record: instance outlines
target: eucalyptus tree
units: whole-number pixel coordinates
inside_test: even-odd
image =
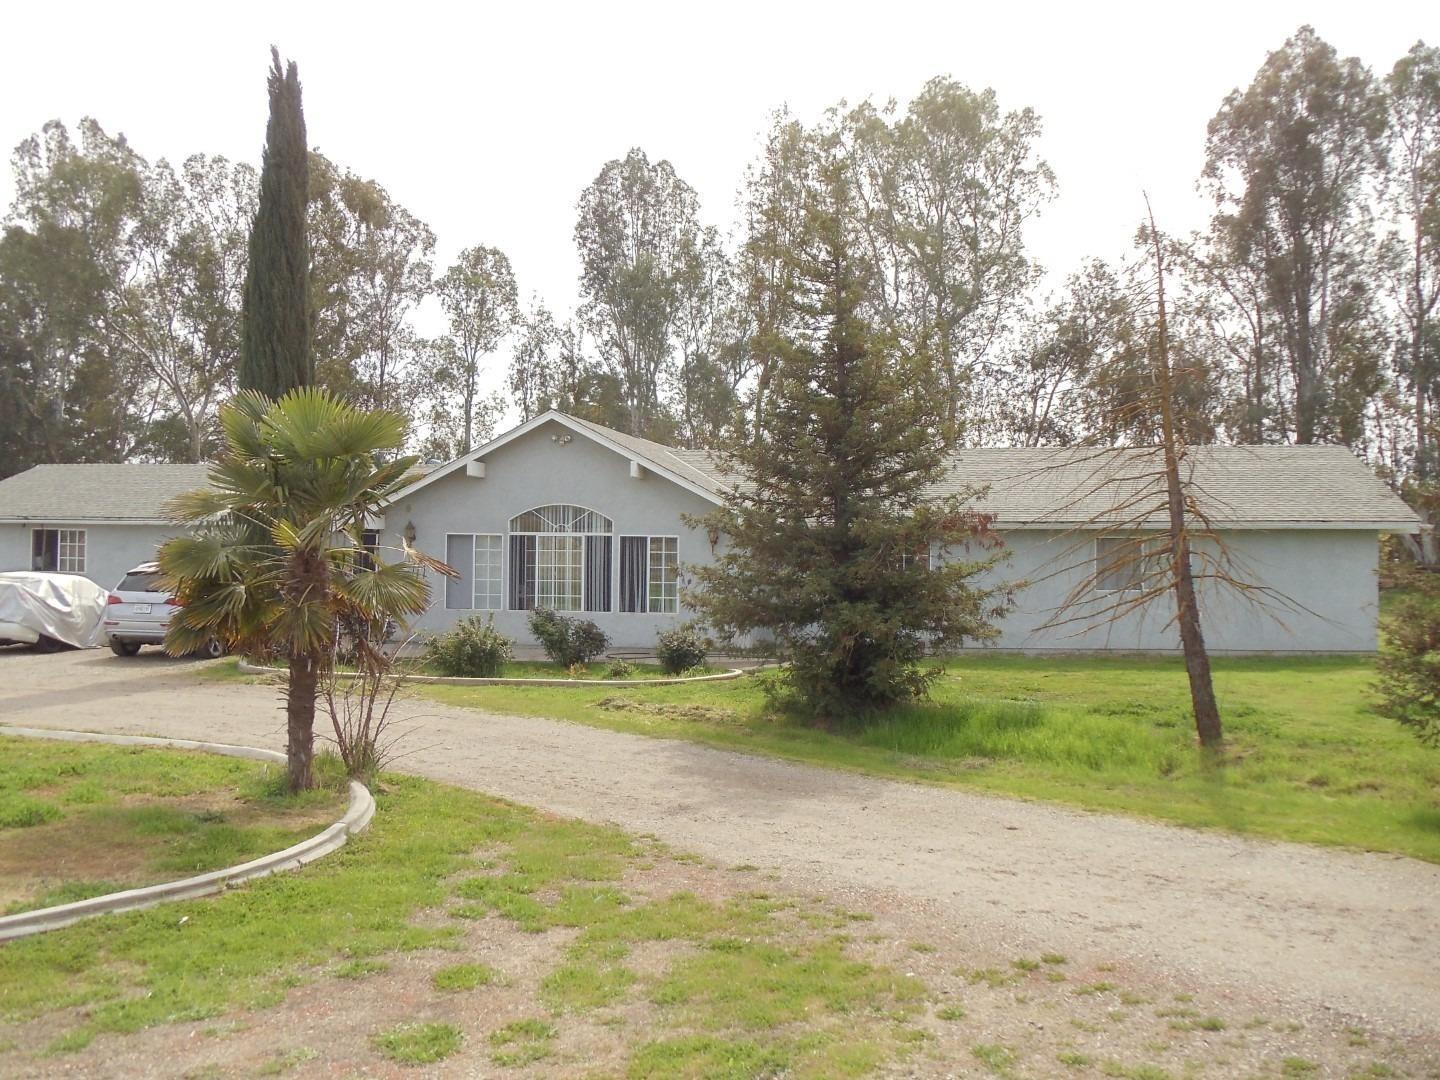
[[[485,360],[519,322],[518,291],[509,259],[499,249],[479,246],[463,250],[453,265],[434,282],[434,290],[447,319],[447,332],[433,343],[419,373],[431,408],[431,434],[439,433],[450,457],[464,453],[488,436],[496,417],[496,402],[481,394],[480,386]]]
[[[881,108],[867,102],[843,115],[838,107],[831,121],[841,126],[857,163],[856,197],[871,255],[880,267],[874,283],[883,309],[902,334],[933,353],[943,374],[949,424],[956,426],[967,385],[977,367],[987,362],[1010,319],[1039,278],[1039,269],[1025,251],[1023,228],[1054,195],[1054,175],[1035,150],[1041,133],[1040,118],[1029,108],[1003,112],[993,90],[974,91],[951,78],[937,76],[926,83],[901,114],[893,101]]]
[[[369,406],[410,410],[414,400],[405,388],[422,341],[409,322],[414,310],[432,288],[434,231],[391,197],[385,188],[312,152],[309,223],[312,245],[311,291],[318,381],[351,400]]]
[[[1430,480],[1437,468],[1434,430],[1436,397],[1440,390],[1440,49],[1418,42],[1395,65],[1385,81],[1389,106],[1389,169],[1387,202],[1395,227],[1383,242],[1379,259],[1400,321],[1396,353],[1397,369],[1410,390],[1415,438],[1414,471],[1417,480]]]
[[[171,460],[203,461],[214,447],[217,407],[234,390],[241,349],[241,312],[247,269],[248,234],[257,203],[257,176],[252,166],[197,154],[186,160],[178,172],[163,160],[145,172],[142,204],[136,229],[133,269],[112,317],[127,350],[143,372],[159,405],[159,415],[146,439],[148,453]]]
[[[78,124],[78,140],[57,120],[19,144],[12,158],[15,195],[0,236],[0,332],[10,364],[6,383],[27,438],[23,453],[32,461],[119,461],[133,450],[137,427],[150,412],[141,377],[124,349],[113,320],[133,259],[134,236],[141,210],[143,162],[122,136],[112,136],[90,117]],[[10,471],[15,459],[7,457],[0,470]]]
[[[603,363],[617,380],[623,399],[625,427],[636,435],[656,434],[664,422],[662,393],[673,366],[682,313],[697,291],[706,288],[709,264],[724,254],[699,222],[699,197],[666,160],[651,163],[642,149],[634,148],[622,159],[608,161],[580,196],[574,236],[580,258],[583,311]]]
[[[1386,103],[1369,70],[1356,58],[1342,58],[1307,25],[1266,58],[1249,87],[1230,93],[1208,126],[1204,177],[1217,207],[1214,229],[1219,254],[1235,263],[1263,268],[1263,302],[1276,321],[1277,340],[1285,361],[1291,419],[1286,434],[1300,444],[1324,440],[1355,441],[1363,435],[1364,406],[1380,384],[1373,291],[1368,265],[1371,227],[1368,198],[1382,164]]]
[[[559,348],[559,329],[553,316],[537,296],[531,299],[529,311],[520,316],[507,372],[506,385],[511,401],[519,412],[523,423],[549,408],[553,399],[556,376],[555,365]]]

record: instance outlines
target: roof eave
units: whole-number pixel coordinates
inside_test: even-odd
[[[1422,531],[1426,527],[1419,520],[1387,519],[1368,520],[1344,519],[1299,521],[1295,520],[1249,520],[1241,521],[1212,519],[1211,526],[1216,531],[1267,531],[1283,530],[1306,531],[1370,531],[1388,534],[1410,535]],[[1127,522],[1110,522],[1093,518],[1070,520],[1048,519],[1008,519],[1002,516],[995,519],[994,528],[998,530],[1079,530],[1121,527],[1138,530],[1159,531],[1167,527],[1163,521],[1137,523]]]

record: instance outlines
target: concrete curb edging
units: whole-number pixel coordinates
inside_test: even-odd
[[[490,678],[411,675],[405,677],[408,683],[469,686],[475,685],[536,686],[571,687],[582,686],[633,688],[733,680],[746,674],[745,670],[733,668],[719,673],[695,676],[683,676],[648,679],[578,679],[556,678]],[[241,657],[236,659],[240,673],[258,675],[284,675],[285,669],[254,664]],[[354,678],[356,673],[336,672],[339,677]]]
[[[195,898],[218,893],[234,885],[282,871],[295,869],[335,851],[368,826],[376,810],[373,796],[363,784],[352,780],[349,784],[349,804],[344,816],[321,832],[290,847],[238,865],[186,878],[0,918],[0,942],[67,926],[93,916],[137,910],[162,903]],[[284,764],[286,755],[275,751],[237,745],[186,740],[19,727],[0,725],[0,735],[128,746],[147,746],[198,751]]]

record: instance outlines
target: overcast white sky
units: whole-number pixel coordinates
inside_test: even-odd
[[[299,62],[310,141],[333,159],[377,180],[438,233],[440,266],[462,246],[497,245],[511,257],[524,295],[537,291],[562,315],[574,302],[577,268],[571,238],[576,198],[604,162],[639,144],[653,159],[666,158],[699,191],[706,220],[726,228],[732,220],[735,192],[772,109],[785,103],[804,119],[842,98],[908,99],[930,75],[949,74],[974,88],[994,87],[1004,108],[1032,106],[1045,122],[1040,149],[1057,174],[1060,195],[1028,233],[1032,252],[1057,276],[1092,254],[1115,256],[1125,247],[1142,211],[1141,191],[1148,188],[1163,228],[1183,232],[1204,222],[1207,208],[1193,187],[1202,163],[1205,125],[1229,89],[1248,83],[1266,54],[1306,21],[1341,51],[1384,73],[1417,38],[1440,39],[1440,7],[1432,2],[1224,2],[1135,4],[907,2],[578,4],[286,3],[192,3],[29,4],[7,9],[0,73],[0,142],[7,150],[48,119],[94,116],[148,157],[181,158],[198,150],[258,161],[266,114],[264,79],[270,43]],[[7,169],[0,183],[0,203],[8,207],[14,191]]]

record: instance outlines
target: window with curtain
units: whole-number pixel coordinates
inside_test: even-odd
[[[621,610],[625,612],[643,612],[669,614],[678,613],[678,537],[622,536],[621,541]]]
[[[509,607],[517,611],[543,607],[559,611],[611,611],[611,563],[613,522],[601,514],[577,505],[551,505],[528,510],[510,521]]]
[[[1152,545],[1143,537],[1100,537],[1096,539],[1095,574],[1095,589],[1101,592],[1118,592],[1135,591],[1142,588],[1149,568],[1149,561],[1153,556]]]
[[[32,530],[32,570],[84,574],[86,565],[86,529],[45,529]]]

